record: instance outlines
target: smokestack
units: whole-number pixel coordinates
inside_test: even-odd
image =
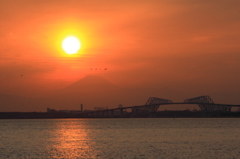
[[[83,110],[83,105],[81,103],[81,107],[80,108],[82,112]]]

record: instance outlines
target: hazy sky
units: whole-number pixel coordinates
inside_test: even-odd
[[[34,91],[53,90],[57,88],[61,88],[86,76],[94,74],[100,75],[118,85],[129,87],[167,87],[182,91],[207,93],[208,92],[238,92],[240,88],[239,82],[240,78],[240,4],[239,0],[155,0],[123,0],[119,1],[105,0],[0,0],[0,81],[1,93],[18,94],[27,94]],[[68,55],[61,49],[61,40],[70,35],[78,37],[82,44],[82,48],[77,54]],[[107,67],[106,71],[98,70]]]

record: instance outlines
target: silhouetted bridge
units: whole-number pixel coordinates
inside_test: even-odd
[[[175,104],[177,105],[182,104],[186,105],[187,104],[197,104],[201,110],[201,111],[206,112],[230,112],[232,107],[240,107],[240,105],[224,104],[218,104],[214,103],[210,96],[200,96],[193,98],[187,99],[182,102],[174,102],[171,100],[154,97],[150,97],[144,105],[135,106],[121,107],[110,109],[100,110],[96,111],[84,112],[81,113],[81,116],[90,117],[100,117],[98,116],[107,117],[113,117],[113,116],[126,114],[128,109],[130,109],[132,114],[134,115],[140,112],[144,112],[151,113],[157,112],[158,108],[162,105],[171,105]]]

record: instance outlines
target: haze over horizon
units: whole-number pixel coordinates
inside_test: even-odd
[[[223,93],[197,94],[183,92],[166,87],[159,88],[155,87],[156,88],[141,87],[129,88],[118,86],[98,75],[89,75],[63,88],[56,91],[49,92],[43,96],[39,97],[31,97],[11,95],[1,94],[0,92],[0,111],[8,112],[17,111],[23,112],[34,111],[38,111],[45,112],[47,108],[50,108],[60,110],[80,110],[80,104],[83,104],[85,110],[92,110],[96,107],[111,108],[117,108],[120,104],[124,106],[132,106],[141,105],[145,104],[149,97],[155,97],[173,100],[173,102],[183,102],[183,100],[197,96],[204,95],[210,95],[216,103],[229,104],[237,104],[238,101],[236,96],[240,94],[231,94],[231,97],[223,99],[221,95],[228,95]],[[164,105],[159,108],[159,110],[171,110],[200,109],[195,105],[176,105],[164,106]]]
[[[0,41],[1,45],[0,50],[0,111],[15,110],[35,111],[46,110],[46,104],[52,100],[52,104],[65,103],[56,98],[52,99],[56,92],[69,91],[64,89],[73,83],[90,76],[101,77],[107,81],[102,83],[103,88],[98,88],[104,92],[106,82],[109,89],[122,90],[111,94],[111,101],[107,102],[108,95],[96,97],[91,97],[91,93],[85,96],[87,102],[103,99],[100,105],[133,104],[144,103],[150,95],[162,98],[181,100],[201,95],[209,95],[218,103],[240,104],[240,71],[240,43],[240,1],[232,0],[215,1],[211,0],[206,1],[200,0],[193,1],[189,0],[178,1],[178,0],[123,1],[51,0],[46,1],[38,0],[31,1],[27,0],[0,0]],[[67,54],[62,48],[62,41],[69,36],[76,36],[81,43],[81,47],[76,54]],[[68,106],[59,104],[59,108],[64,109],[69,107],[73,109],[78,108],[82,99],[78,99],[76,94],[72,93],[64,98]],[[89,83],[88,90],[96,90],[95,86]],[[48,94],[49,101],[39,100]],[[92,108],[97,103],[92,102],[88,108]],[[82,84],[80,87],[75,85],[77,89],[81,90]],[[21,101],[22,105],[16,105]]]

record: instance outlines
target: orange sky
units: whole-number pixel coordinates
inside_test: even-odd
[[[201,0],[152,0],[140,1],[134,0],[130,1],[124,0],[119,1],[79,0],[50,0],[46,1],[38,0],[0,0],[0,75],[0,81],[1,93],[23,95],[33,95],[32,92],[42,92],[62,88],[88,75],[98,74],[118,85],[129,87],[167,87],[178,90],[196,93],[221,92],[239,92],[240,71],[240,1],[236,0],[209,1]],[[61,48],[61,42],[67,35],[74,35],[81,40],[82,48],[77,55],[66,55]],[[92,71],[91,68],[109,68],[105,71]]]

